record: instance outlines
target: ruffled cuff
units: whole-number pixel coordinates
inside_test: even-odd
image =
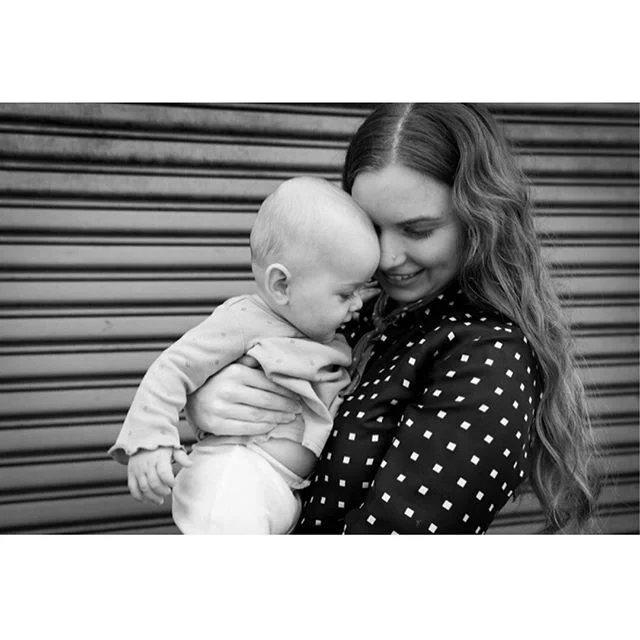
[[[172,441],[168,441],[164,442],[155,442],[151,444],[142,443],[137,445],[116,443],[108,450],[108,454],[116,461],[121,464],[127,465],[131,456],[141,450],[152,451],[162,447],[168,447],[173,449],[186,451],[185,447]]]

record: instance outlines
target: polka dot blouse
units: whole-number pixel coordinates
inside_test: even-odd
[[[309,485],[303,493],[303,510],[295,533],[355,534],[483,533],[525,477],[529,434],[542,393],[537,359],[521,330],[503,316],[475,307],[455,284],[429,303],[419,301],[385,314],[386,296],[382,295],[364,309],[358,322],[347,327],[346,335],[354,347],[354,379],[335,420],[334,427]]]

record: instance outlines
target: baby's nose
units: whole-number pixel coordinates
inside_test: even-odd
[[[354,312],[359,310],[363,307],[363,302],[359,294],[355,294],[353,301],[350,308],[350,311]]]

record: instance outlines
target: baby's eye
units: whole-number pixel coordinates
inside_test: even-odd
[[[339,298],[344,302],[348,301],[351,298],[353,294],[351,293],[347,294],[345,293],[342,293],[338,294]]]

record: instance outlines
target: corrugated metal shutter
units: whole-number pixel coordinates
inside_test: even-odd
[[[124,468],[108,459],[105,452],[114,439],[142,373],[159,352],[226,297],[252,290],[247,236],[260,200],[282,180],[302,172],[337,180],[347,140],[371,105],[185,105],[1,104],[0,109],[0,452],[0,532],[173,532],[168,507],[141,506],[128,496]],[[540,232],[575,331],[597,431],[611,476],[601,499],[602,526],[606,532],[638,532],[638,105],[591,105],[491,105],[519,150],[521,163],[534,180]],[[508,504],[489,531],[497,533],[535,532],[541,523],[540,510],[530,493],[519,504]]]

